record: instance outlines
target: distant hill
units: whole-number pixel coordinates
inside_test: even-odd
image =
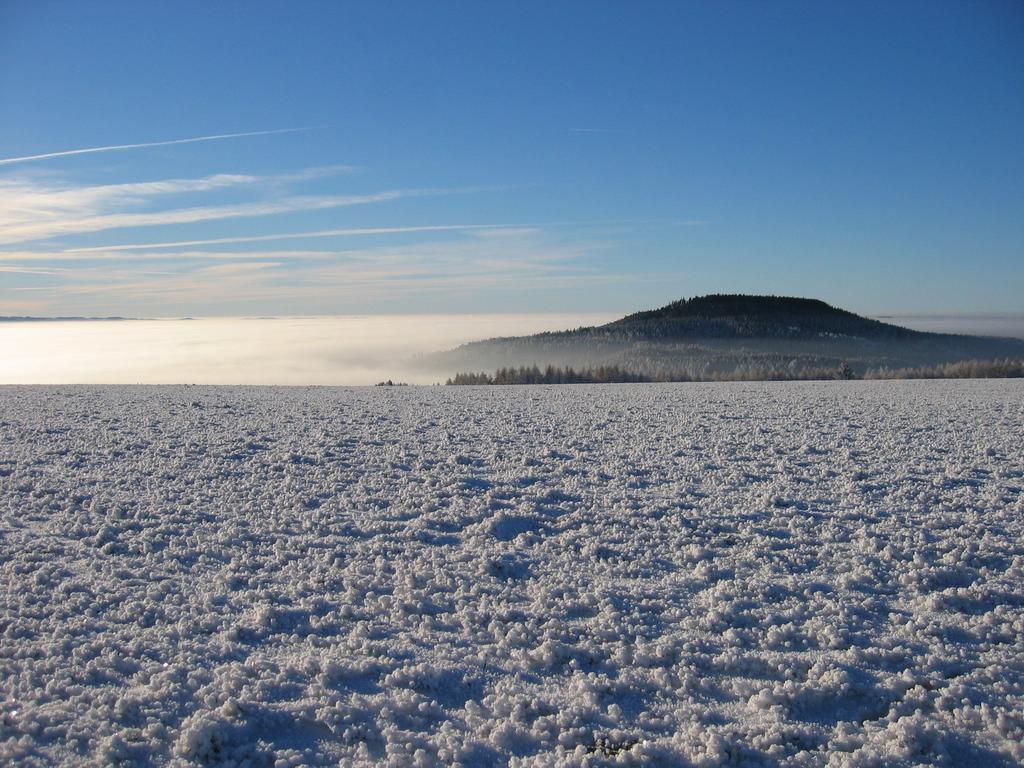
[[[930,335],[898,326],[863,317],[815,299],[772,296],[715,294],[676,301],[658,309],[634,313],[605,325],[568,332],[577,335],[655,340],[695,338],[764,338],[817,339],[835,337],[874,339],[912,339]]]
[[[1024,340],[923,332],[867,318],[815,299],[779,296],[714,294],[675,301],[661,308],[635,313],[603,325],[473,342],[430,358],[430,365],[456,372],[492,370],[499,367],[532,365],[611,366],[650,376],[684,372],[696,378],[723,376],[758,377],[848,365],[859,374],[872,370],[948,364],[971,359],[987,360],[1024,357]]]

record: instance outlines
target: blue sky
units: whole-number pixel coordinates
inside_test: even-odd
[[[238,315],[424,312],[628,311],[708,292],[751,292],[814,296],[862,312],[1024,312],[1024,6],[1018,2],[639,2],[92,3],[4,0],[0,7],[0,314]],[[158,144],[44,157],[67,150]],[[229,134],[251,135],[168,143]]]

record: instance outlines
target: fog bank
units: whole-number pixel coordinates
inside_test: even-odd
[[[988,336],[997,336],[1024,339],[1024,314],[932,314],[928,315],[878,315],[875,319],[920,331],[930,332]]]
[[[456,371],[430,369],[419,357],[466,342],[495,336],[529,334],[545,330],[557,330],[611,321],[615,315],[578,313],[568,314],[423,315],[382,315],[286,318],[212,318],[200,319],[0,323],[0,384],[114,384],[118,383],[175,384],[369,385],[386,379],[423,384],[442,382]]]

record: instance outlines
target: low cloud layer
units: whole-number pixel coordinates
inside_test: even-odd
[[[251,319],[229,318],[188,320],[36,322],[8,323],[0,337],[0,357],[8,362],[0,373],[0,384],[144,383],[149,384],[192,383],[219,384],[366,385],[389,379],[422,384],[441,382],[456,371],[434,370],[423,366],[421,356],[475,339],[561,329],[611,320],[611,316],[591,314],[541,315],[456,315]]]

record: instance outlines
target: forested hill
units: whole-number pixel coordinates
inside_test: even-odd
[[[936,335],[919,332],[867,318],[832,306],[820,300],[788,297],[716,294],[677,301],[658,309],[636,313],[604,325],[544,336],[569,334],[596,337],[642,340],[670,340],[694,338],[762,338],[817,339],[838,337],[886,340],[910,340]]]

